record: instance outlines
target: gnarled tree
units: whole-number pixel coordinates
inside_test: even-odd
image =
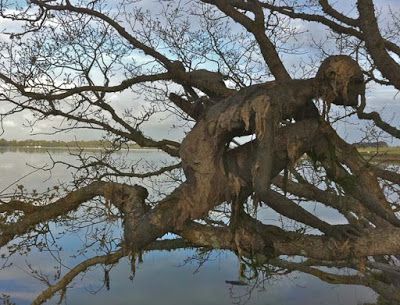
[[[384,121],[379,112],[367,112],[366,86],[372,83],[400,88],[400,49],[395,36],[398,16],[392,12],[393,24],[389,31],[383,32],[378,24],[379,14],[372,0],[355,0],[353,15],[345,14],[325,0],[302,4],[298,1],[224,0],[193,0],[185,4],[160,1],[159,7],[147,12],[144,4],[135,1],[31,0],[25,5],[7,1],[1,1],[1,17],[14,21],[16,29],[7,29],[3,36],[0,69],[2,103],[9,107],[3,118],[22,111],[33,113],[32,125],[50,118],[62,118],[63,122],[54,132],[85,128],[104,132],[114,145],[102,155],[78,155],[80,164],[68,165],[76,169],[76,180],[57,199],[20,196],[16,198],[3,199],[0,210],[6,216],[1,224],[1,245],[5,246],[18,236],[35,232],[40,225],[74,212],[84,203],[97,198],[105,198],[95,204],[112,204],[123,219],[124,238],[120,249],[106,257],[97,257],[67,274],[64,281],[52,286],[37,299],[37,303],[43,302],[91,264],[113,263],[126,254],[135,256],[142,251],[163,246],[158,239],[168,233],[179,235],[175,245],[233,250],[243,258],[262,258],[260,264],[268,263],[292,270],[313,270],[308,267],[278,260],[279,255],[301,255],[310,259],[310,265],[326,265],[328,261],[346,261],[400,254],[400,221],[398,217],[400,177],[397,169],[388,169],[362,157],[355,147],[342,139],[335,129],[331,108],[335,107],[342,115],[345,109],[352,109],[346,115],[369,121],[394,138],[400,138],[399,127]],[[318,46],[314,59],[320,60],[320,64],[289,69],[285,61],[298,55],[288,53],[295,48],[295,41],[305,35],[292,24],[299,21],[315,23],[328,30],[327,43]],[[155,148],[176,159],[175,163],[143,173],[136,172],[130,164],[111,162],[113,154],[130,141],[141,146]],[[184,130],[183,140],[154,139],[144,134],[142,126],[159,111],[168,111],[174,115],[175,124]],[[129,185],[130,178],[148,178],[181,170],[184,178],[175,180],[175,188],[168,193],[157,197],[141,185]],[[279,214],[315,230],[310,235],[301,230],[291,231],[257,220],[257,210],[266,205]],[[312,201],[335,209],[347,219],[348,225],[333,225],[306,210],[298,201]],[[115,103],[127,93],[134,102],[125,107]],[[327,56],[324,48],[330,47],[336,54]],[[363,284],[366,279],[353,278]],[[386,193],[388,184],[393,193]],[[150,192],[153,201],[146,200]]]

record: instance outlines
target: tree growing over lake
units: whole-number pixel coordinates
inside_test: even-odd
[[[385,121],[381,113],[368,111],[372,106],[365,89],[381,85],[400,90],[399,14],[393,10],[379,11],[377,0],[354,0],[352,13],[347,14],[327,0],[312,1],[226,0],[161,1],[157,4],[127,0],[115,1],[30,0],[26,2],[1,1],[1,17],[14,23],[3,35],[0,67],[1,103],[8,107],[3,119],[23,111],[30,112],[32,128],[41,121],[56,118],[63,119],[53,133],[85,129],[101,132],[114,144],[101,154],[75,153],[80,164],[66,164],[76,172],[74,181],[52,194],[43,195],[21,192],[10,198],[3,198],[0,207],[2,214],[0,245],[5,246],[19,236],[43,235],[43,224],[71,215],[82,206],[100,209],[99,218],[112,215],[122,219],[123,239],[107,256],[96,257],[78,266],[37,298],[37,304],[64,289],[73,278],[92,264],[111,264],[123,256],[140,257],[140,252],[165,247],[195,247],[232,250],[255,270],[269,263],[286,268],[314,272],[310,266],[324,266],[333,261],[370,274],[390,266],[387,255],[400,255],[400,220],[398,216],[400,176],[398,169],[384,166],[363,158],[354,146],[345,141],[337,132],[337,125],[346,118],[369,122],[387,135],[400,139],[398,122]],[[156,148],[175,160],[164,166],[139,172],[129,161],[113,159],[114,155],[132,141],[143,147]],[[159,120],[160,114],[172,116],[174,127],[182,129],[182,139],[154,139],[145,133],[143,126]],[[336,210],[347,220],[347,224],[330,224],[306,207],[316,202]],[[257,212],[266,207],[292,221],[297,229],[264,223],[257,219]],[[304,57],[305,24],[324,32],[320,40],[313,40]],[[170,178],[169,190],[162,193],[156,184],[148,187],[139,180],[161,176]],[[308,259],[302,267],[278,260],[281,255],[300,255]],[[173,233],[178,237],[171,241],[158,240],[167,233]],[[386,298],[399,298],[398,293],[387,293]],[[383,14],[388,25],[378,22]]]

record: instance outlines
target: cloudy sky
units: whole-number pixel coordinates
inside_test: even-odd
[[[10,117],[8,117],[3,121],[4,133],[2,137],[9,139],[25,139],[33,137],[37,139],[53,138],[65,140],[81,139],[85,140],[98,139],[102,133],[91,130],[83,130],[47,137],[42,134],[51,131],[54,126],[58,127],[61,123],[60,119],[55,118],[51,120],[41,122],[36,125],[34,131],[25,124],[32,118],[32,114],[28,112],[23,112]],[[400,104],[400,96],[397,95],[397,91],[390,87],[375,86],[368,89],[368,110],[380,111],[383,117],[397,126],[399,126]],[[182,138],[184,132],[173,127],[177,123],[174,117],[165,113],[160,113],[147,123],[143,125],[143,131],[148,135],[154,138],[159,139],[163,138],[176,139]],[[338,131],[350,142],[358,141],[363,133],[359,131],[365,127],[356,123],[356,119],[350,118],[337,126]],[[124,91],[122,94],[109,96],[116,109],[122,109],[142,103],[141,97],[134,95],[128,91]],[[299,23],[298,26],[307,31],[309,36],[317,40],[323,38],[327,33],[325,29],[314,23]],[[378,0],[378,5],[385,8],[381,14],[386,14],[386,10],[389,6],[394,10],[400,11],[400,1],[396,0]],[[353,1],[341,1],[335,1],[337,7],[343,11],[350,14],[355,11],[351,9]],[[284,55],[285,64],[289,67],[297,63],[301,58],[297,55]],[[0,25],[3,30],[9,31],[15,28],[15,24],[5,20],[0,20]],[[142,2],[145,7],[152,9],[158,1],[147,0]],[[0,104],[0,113],[3,113],[8,107]],[[302,50],[313,52],[312,48],[308,48],[306,43]],[[391,138],[385,138],[386,141],[391,142],[398,146],[399,142],[392,142]],[[308,56],[303,54],[300,56]]]

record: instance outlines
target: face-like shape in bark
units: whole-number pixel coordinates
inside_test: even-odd
[[[358,96],[365,94],[365,88],[363,75],[362,71],[357,62],[347,56],[341,55],[336,56],[332,56],[323,61],[319,69],[316,77],[318,82],[319,90],[322,98],[328,103],[333,103],[337,105],[352,106],[357,106],[358,102]]]

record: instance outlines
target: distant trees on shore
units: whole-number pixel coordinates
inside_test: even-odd
[[[74,141],[47,140],[12,140],[0,139],[0,147],[18,147],[41,148],[64,148],[68,147],[73,148],[104,148],[113,146],[111,142],[102,140]],[[133,143],[129,143],[131,144],[127,144],[127,147],[132,148],[141,148],[137,144]]]
[[[353,143],[354,146],[358,148],[377,147],[375,148],[384,147],[389,147],[389,146],[386,142],[382,141],[379,141],[375,142],[361,142]]]

